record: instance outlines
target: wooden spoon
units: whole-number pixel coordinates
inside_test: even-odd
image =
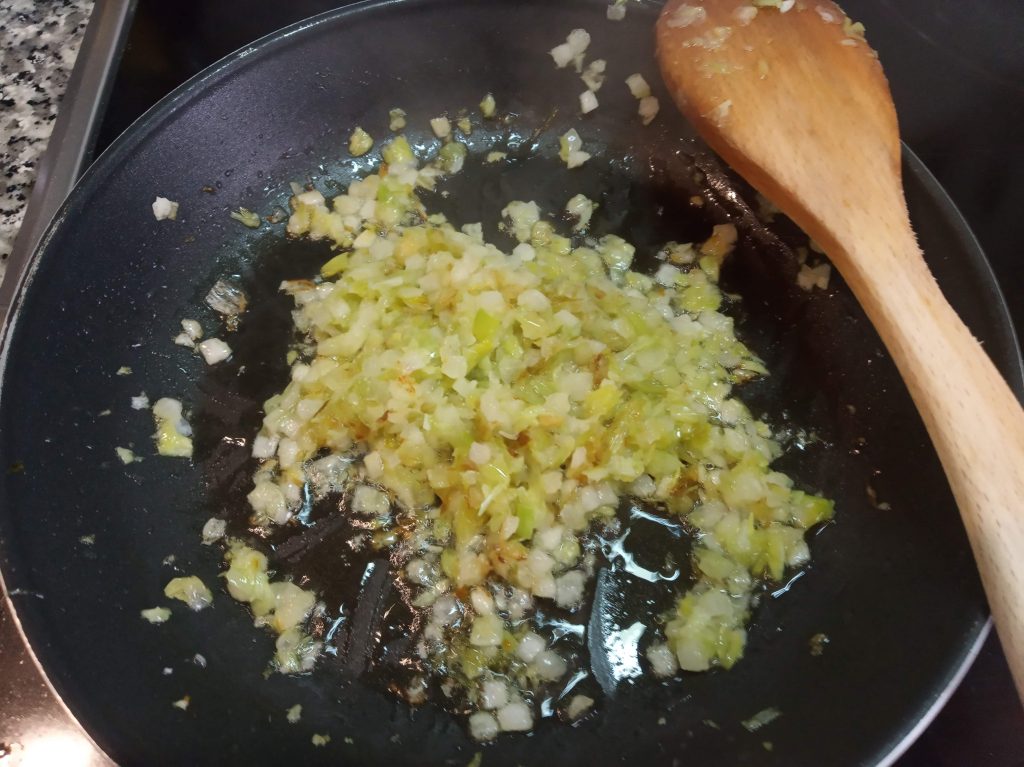
[[[748,0],[669,0],[657,24],[658,59],[673,98],[707,143],[739,173],[820,244],[853,290],[893,357],[927,426],[960,508],[996,624],[1019,693],[1024,697],[1024,412],[991,361],[945,299],[925,263],[910,224],[902,186],[898,126],[888,84],[875,54],[838,6],[828,0],[788,0],[777,7],[754,8]],[[927,530],[921,530],[921,545],[927,545]]]

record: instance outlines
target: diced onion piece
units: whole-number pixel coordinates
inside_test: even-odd
[[[566,163],[568,168],[571,169],[582,166],[584,164],[591,158],[590,154],[584,151],[574,150],[569,153]]]
[[[579,233],[587,230],[597,204],[582,194],[577,194],[567,202],[565,210],[571,216],[578,220],[572,229]]]
[[[154,624],[160,624],[166,622],[171,616],[171,612],[169,609],[162,607],[156,607],[154,608],[145,609],[140,612],[143,619]]]
[[[588,712],[592,707],[594,703],[594,699],[584,695],[575,695],[570,701],[565,710],[566,717],[571,721],[575,721]]]
[[[213,596],[207,586],[196,576],[186,576],[172,579],[164,588],[164,593],[166,597],[180,600],[184,602],[194,611],[199,611],[208,607],[212,604]]]
[[[480,698],[480,703],[483,708],[488,710],[499,709],[507,705],[509,701],[508,688],[505,682],[500,679],[491,679],[484,681],[481,687]]]
[[[597,59],[588,64],[581,76],[581,78],[589,90],[597,92],[602,86],[605,78],[605,74],[607,63],[604,59]]]
[[[742,726],[750,732],[755,732],[778,718],[782,713],[778,708],[770,707],[761,710],[749,719],[745,720],[741,722]]]
[[[384,466],[381,454],[375,451],[367,454],[364,458],[364,467],[368,478],[373,479],[378,479],[384,474]]]
[[[502,211],[502,216],[510,220],[514,236],[521,242],[527,242],[531,237],[534,225],[540,220],[540,210],[535,202],[512,201]]]
[[[115,447],[115,452],[122,463],[127,465],[136,461],[137,457],[132,450],[122,447]]]
[[[568,162],[571,153],[582,149],[582,140],[578,133],[575,129],[571,129],[560,137],[560,147],[559,156],[563,161]]]
[[[442,139],[449,137],[451,133],[451,124],[448,118],[444,116],[440,116],[430,120],[431,129],[437,138]]]
[[[532,662],[548,645],[548,644],[541,635],[530,631],[525,633],[516,648],[516,654],[528,664]]]
[[[626,7],[625,2],[618,0],[607,7],[606,14],[608,20],[615,21],[620,21],[624,19],[626,15]]]
[[[203,335],[202,327],[198,321],[191,319],[181,319],[181,326],[184,332],[194,341],[200,339]]]
[[[492,740],[496,738],[500,731],[498,721],[494,715],[485,711],[479,711],[472,714],[469,718],[469,727],[471,736],[478,741],[484,742]]]
[[[575,55],[568,43],[562,43],[549,51],[557,68],[565,68],[568,64],[572,62]]]
[[[269,437],[265,435],[259,435],[253,440],[252,451],[252,456],[258,459],[265,459],[273,457],[277,450],[279,440],[275,437]]]
[[[495,613],[495,603],[493,598],[489,592],[482,587],[476,587],[471,590],[470,597],[470,602],[475,612],[479,615],[489,615]]]
[[[302,710],[302,704],[295,704],[286,711],[286,719],[290,724],[294,724],[300,721]]]
[[[649,125],[656,117],[660,109],[660,105],[658,99],[653,96],[647,96],[639,100],[638,111],[644,125]]]
[[[140,395],[131,397],[131,407],[135,410],[139,410],[148,409],[150,406],[150,402],[148,397],[143,391]]]
[[[478,615],[474,618],[470,635],[470,644],[475,647],[498,647],[501,643],[503,625],[501,620],[496,614],[487,614],[485,615]]]
[[[468,455],[470,461],[480,466],[484,465],[491,459],[491,448],[485,443],[474,442],[470,447]]]
[[[498,710],[497,715],[497,719],[501,730],[507,732],[528,731],[532,729],[533,725],[533,716],[531,711],[525,703],[519,702],[515,702],[507,705]]]
[[[480,111],[485,118],[491,118],[495,116],[496,110],[496,102],[494,96],[490,93],[488,93],[479,104]]]
[[[214,365],[227,359],[231,356],[232,351],[228,344],[222,340],[217,338],[211,338],[199,343],[197,348],[208,365]]]
[[[170,398],[160,398],[154,405],[152,409],[157,428],[155,436],[158,453],[163,456],[178,457],[191,457],[192,451],[191,428],[185,420],[182,413],[182,405],[180,401]]]
[[[218,280],[210,290],[205,298],[205,302],[216,311],[230,320],[244,312],[247,306],[247,300],[243,291],[238,287],[224,280]],[[307,192],[302,196],[316,195],[323,203],[323,196],[318,192]]]
[[[707,14],[704,8],[700,6],[694,6],[683,4],[678,7],[668,18],[667,23],[669,27],[676,28],[682,28],[700,24],[706,20]]]
[[[390,512],[391,504],[386,494],[375,488],[367,485],[359,485],[354,489],[351,506],[354,513],[375,516],[385,516]]]
[[[628,77],[625,81],[632,95],[638,100],[651,95],[650,87],[643,75],[639,73],[634,73]]]
[[[256,213],[244,207],[239,207],[238,209],[229,213],[230,218],[234,219],[249,228],[259,228],[261,221],[260,216]]]
[[[733,16],[740,25],[743,26],[749,25],[757,15],[758,11],[758,7],[751,5],[747,5],[745,6],[739,6],[733,11]]]
[[[583,114],[587,114],[597,109],[599,105],[597,98],[594,92],[590,90],[585,90],[579,97],[581,111]]]
[[[827,263],[823,263],[813,267],[806,264],[802,265],[797,275],[796,282],[799,287],[806,291],[810,291],[816,288],[822,290],[826,290],[829,285],[831,274],[831,266]]]
[[[248,494],[247,499],[254,513],[254,518],[257,524],[271,522],[282,525],[290,517],[287,501],[281,488],[274,482],[264,480],[256,483],[254,489]]]
[[[586,575],[578,570],[572,570],[556,578],[556,590],[555,601],[561,607],[568,609],[575,608],[582,602],[586,580]]]
[[[352,133],[349,139],[349,153],[357,157],[365,155],[372,149],[374,142],[373,138],[362,128],[357,126]]]
[[[203,526],[201,536],[204,545],[209,545],[223,538],[226,532],[226,520],[211,517]]]
[[[394,108],[389,111],[389,130],[396,132],[402,130],[406,127],[406,112],[399,108]]]
[[[661,677],[668,677],[674,675],[679,668],[678,661],[675,654],[666,643],[657,643],[650,646],[646,651],[646,655],[649,662],[655,675]]]
[[[731,99],[725,99],[707,114],[708,119],[720,126],[724,124],[728,117],[731,111],[732,105]]]
[[[570,48],[574,56],[579,56],[585,53],[590,43],[591,38],[588,32],[583,29],[574,29],[569,34],[566,41]]]
[[[157,196],[152,205],[152,210],[154,215],[157,220],[175,220],[179,209],[179,203],[160,196]]]

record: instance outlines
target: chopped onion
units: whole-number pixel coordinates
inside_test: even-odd
[[[604,59],[597,59],[588,64],[581,76],[581,78],[589,90],[597,92],[602,86],[605,78],[607,63]]]
[[[194,341],[200,339],[203,335],[202,327],[198,321],[191,319],[183,319],[181,322],[181,327],[188,337]]]
[[[480,698],[481,707],[488,710],[499,709],[507,705],[509,701],[508,689],[506,683],[499,679],[489,679],[484,681],[481,687]]]
[[[599,104],[595,94],[590,90],[585,90],[579,97],[581,111],[583,114],[587,114],[597,109]]]
[[[568,201],[565,209],[568,214],[576,218],[577,222],[573,228],[575,232],[584,232],[588,227],[594,212],[597,206],[592,200],[581,194],[577,194]]]
[[[628,77],[625,81],[632,95],[637,99],[641,99],[651,95],[650,87],[643,75],[639,73],[634,73]]]
[[[533,726],[533,716],[531,710],[525,703],[519,702],[515,702],[507,705],[498,710],[497,715],[497,719],[501,730],[506,732],[525,731],[531,730]]]
[[[568,609],[577,607],[582,602],[586,580],[586,574],[577,570],[572,570],[556,578],[556,592],[555,601],[561,607]]]
[[[568,168],[571,169],[582,166],[585,163],[591,158],[590,154],[583,151],[576,150],[569,152],[566,162]]]
[[[516,654],[528,664],[532,662],[548,645],[541,635],[530,631],[525,633],[516,648]]]
[[[171,612],[169,609],[162,607],[157,607],[142,610],[141,613],[142,618],[153,624],[160,624],[166,622],[171,616]]]
[[[193,611],[199,611],[208,607],[212,604],[213,596],[211,592],[199,578],[195,576],[173,578],[166,586],[164,590],[165,596],[185,602]]]
[[[496,615],[492,614],[476,615],[473,621],[470,636],[470,644],[475,647],[498,647],[501,643],[503,625],[501,619]]]
[[[733,16],[742,27],[750,24],[758,14],[758,7],[751,5],[739,6],[733,11]]]
[[[201,535],[203,544],[209,545],[223,538],[226,532],[226,520],[215,518],[209,518],[203,527]]]
[[[822,290],[826,290],[829,285],[831,274],[831,266],[827,263],[823,263],[813,267],[803,264],[797,274],[796,283],[800,288],[806,291],[810,291],[816,288]]]
[[[396,132],[402,130],[406,127],[406,112],[399,108],[394,108],[389,111],[389,130]]]
[[[571,47],[566,43],[562,43],[551,50],[550,53],[554,61],[557,68],[565,68],[569,63],[573,61],[574,55]]]
[[[353,513],[377,516],[386,516],[390,511],[391,504],[386,494],[377,489],[367,485],[359,485],[354,491],[351,505]]]
[[[372,149],[374,142],[372,137],[365,130],[360,127],[356,127],[351,135],[349,139],[349,153],[356,157],[365,155]]]
[[[238,209],[229,213],[230,218],[234,219],[249,228],[259,228],[261,221],[260,216],[254,212],[244,207],[239,207]]]
[[[566,716],[570,721],[574,721],[578,719],[591,709],[594,703],[594,699],[584,695],[575,695],[570,701],[565,710]]]
[[[232,353],[231,348],[223,340],[216,338],[211,338],[199,343],[197,348],[208,365],[213,365],[228,359]]]
[[[479,105],[482,115],[486,118],[491,118],[495,116],[496,110],[496,102],[494,96],[489,92],[480,103]]]
[[[676,656],[666,643],[658,643],[652,645],[647,649],[646,654],[648,660],[651,664],[652,669],[655,674],[660,677],[668,677],[674,675],[677,671],[679,667]]]
[[[192,453],[191,428],[183,416],[181,402],[171,398],[160,398],[153,406],[152,410],[157,428],[155,436],[159,455],[177,457],[191,457]]]
[[[483,711],[477,711],[469,717],[469,723],[470,733],[473,738],[478,741],[490,741],[497,737],[500,731],[498,721],[493,714]]]
[[[175,220],[179,209],[179,204],[164,197],[157,196],[155,200],[152,204],[152,210],[154,215],[157,220]]]
[[[431,129],[438,138],[443,139],[449,137],[451,133],[451,126],[449,118],[442,116],[430,120]]]
[[[668,18],[667,23],[669,27],[676,28],[682,28],[700,24],[704,22],[707,16],[705,9],[700,6],[694,6],[683,4],[678,7]]]
[[[647,96],[639,100],[638,113],[642,119],[643,125],[649,125],[656,117],[660,109],[660,105],[658,99],[653,96]]]
[[[223,280],[218,280],[207,294],[205,302],[216,311],[227,318],[232,318],[243,313],[247,305],[247,300],[243,291],[236,286]],[[322,195],[319,196],[322,202]],[[316,191],[314,194],[319,195]],[[304,193],[308,195],[312,193]]]

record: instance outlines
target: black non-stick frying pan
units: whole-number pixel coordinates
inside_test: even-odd
[[[88,172],[54,222],[8,320],[0,401],[0,567],[23,629],[55,688],[103,749],[122,764],[332,763],[343,764],[465,764],[479,750],[485,765],[606,764],[860,765],[889,763],[946,693],[987,627],[985,603],[955,506],[929,441],[894,367],[844,285],[810,295],[795,288],[791,241],[758,227],[731,179],[690,140],[686,124],[667,108],[649,129],[640,126],[623,79],[636,70],[657,84],[651,36],[657,5],[632,5],[623,23],[606,21],[604,1],[409,0],[358,5],[288,29],[238,53],[172,94],[128,131]],[[595,229],[620,231],[648,253],[658,241],[699,238],[725,217],[740,222],[743,243],[725,279],[743,299],[735,308],[740,333],[765,359],[773,375],[743,394],[758,415],[818,435],[793,447],[781,464],[805,486],[837,499],[838,517],[812,540],[813,566],[782,595],[767,593],[755,617],[746,658],[731,671],[686,676],[663,685],[628,679],[609,690],[593,715],[573,727],[543,719],[535,732],[479,748],[451,715],[430,706],[411,710],[344,663],[344,648],[305,677],[263,676],[273,643],[218,586],[214,609],[195,614],[180,610],[162,627],[142,622],[138,610],[158,604],[167,579],[186,571],[216,585],[221,552],[198,544],[200,527],[214,513],[244,530],[241,496],[252,467],[246,444],[259,422],[261,401],[286,380],[287,304],[275,291],[278,280],[311,275],[326,251],[311,245],[283,244],[281,225],[246,231],[226,214],[240,205],[268,214],[287,199],[289,181],[310,182],[329,194],[368,163],[345,160],[347,135],[356,124],[383,138],[390,106],[409,112],[410,134],[430,149],[429,117],[475,105],[488,90],[514,120],[473,134],[474,153],[496,142],[513,154],[508,166],[468,172],[447,182],[450,197],[430,200],[458,223],[491,220],[509,199],[534,199],[553,210],[579,190],[602,202]],[[911,213],[929,263],[955,306],[1020,392],[1020,362],[1015,338],[993,276],[966,226],[925,169],[909,153],[904,167]],[[229,275],[244,284],[253,306],[234,337],[234,360],[211,369],[170,341],[182,316],[218,326],[202,299],[214,281]],[[577,78],[554,68],[546,52],[577,26],[592,32],[592,55],[608,58],[610,74],[597,112],[583,119],[576,114]],[[149,415],[128,405],[138,393],[183,398],[197,431],[195,463],[153,456]],[[287,566],[329,594],[341,565],[321,550],[291,547]],[[580,129],[596,158],[571,175],[552,160],[557,135],[571,125]],[[181,202],[178,221],[155,222],[148,206],[158,194]],[[740,724],[768,706],[782,715],[755,733]],[[145,460],[125,467],[113,447],[133,447]],[[829,637],[821,655],[811,654],[809,640],[819,633]],[[301,702],[302,721],[288,725],[285,710]],[[699,190],[709,203],[698,211],[686,201]],[[312,733],[331,734],[327,747],[312,747]],[[186,694],[192,702],[186,712],[170,705]]]

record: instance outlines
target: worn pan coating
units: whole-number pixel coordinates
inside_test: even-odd
[[[543,721],[531,736],[508,737],[484,749],[484,764],[617,764],[855,765],[888,763],[943,696],[986,629],[985,603],[957,511],[921,424],[887,354],[844,286],[811,296],[793,288],[793,254],[755,225],[707,158],[697,160],[683,121],[667,110],[643,130],[622,80],[636,70],[656,82],[651,33],[657,6],[633,6],[621,24],[604,20],[605,1],[410,0],[354,6],[287,29],[231,57],[167,97],[118,140],[86,175],[52,225],[8,321],[0,402],[0,563],[16,612],[35,654],[64,700],[105,751],[124,764],[330,763],[335,764],[465,764],[478,749],[452,717],[428,706],[413,712],[327,657],[313,676],[263,678],[272,642],[218,586],[215,609],[194,615],[180,610],[159,628],[141,621],[139,610],[162,602],[162,585],[177,572],[195,573],[216,584],[220,552],[197,544],[203,521],[235,501],[250,470],[246,447],[221,438],[252,438],[262,398],[282,384],[287,333],[272,286],[282,277],[308,276],[323,253],[315,248],[280,248],[280,227],[245,231],[226,214],[240,204],[266,214],[286,197],[289,180],[310,181],[330,193],[327,172],[343,180],[359,168],[343,157],[348,133],[356,123],[382,138],[390,106],[407,109],[413,136],[428,141],[428,117],[475,104],[489,90],[516,119],[501,135],[523,145],[507,170],[470,173],[452,181],[446,210],[459,223],[491,218],[514,196],[559,206],[576,190],[601,199],[597,228],[616,228],[645,244],[697,236],[726,215],[741,221],[744,241],[727,280],[741,296],[739,331],[766,360],[774,375],[746,392],[757,413],[816,432],[822,439],[783,461],[801,483],[838,499],[838,521],[813,538],[814,565],[781,599],[767,596],[757,615],[745,660],[730,672],[691,675],[666,685],[623,682],[577,727]],[[1002,298],[973,236],[927,171],[909,153],[904,167],[911,212],[927,257],[949,298],[1020,391],[1020,359]],[[240,274],[256,307],[235,338],[236,360],[213,371],[169,341],[186,315],[217,326],[202,297],[215,279]],[[130,395],[180,396],[192,410],[198,432],[196,463],[152,456],[149,415],[129,409]],[[593,55],[610,60],[599,111],[581,121],[574,106],[582,84],[568,72],[555,72],[545,52],[577,26],[591,30]],[[549,162],[555,135],[578,125],[598,155],[575,177]],[[155,222],[148,206],[157,193],[182,203],[178,222]],[[771,705],[783,716],[754,734],[739,723]],[[125,468],[113,453],[115,446],[133,446],[145,460]],[[820,632],[830,639],[820,657],[810,654],[809,639]],[[288,725],[283,712],[297,702],[305,707],[301,723]],[[697,213],[685,201],[700,189],[710,204]],[[311,733],[331,733],[325,749],[311,746]],[[551,128],[533,145],[530,131],[548,120]],[[170,705],[187,693],[192,701],[187,713]]]

